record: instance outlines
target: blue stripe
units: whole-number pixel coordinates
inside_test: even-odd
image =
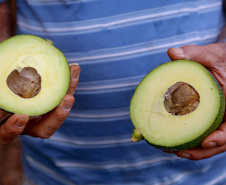
[[[207,13],[213,11],[220,10],[222,3],[218,1],[212,1],[212,4],[207,4],[206,1],[201,2],[197,2],[180,4],[171,6],[167,6],[155,9],[154,8],[150,9],[145,9],[141,11],[139,10],[134,10],[128,13],[123,9],[124,13],[116,15],[104,17],[105,18],[99,17],[95,17],[88,20],[81,20],[68,22],[45,22],[45,21],[41,23],[30,19],[28,19],[22,16],[18,16],[19,21],[22,24],[33,27],[33,29],[40,30],[43,28],[50,32],[59,31],[80,30],[84,33],[86,29],[102,28],[103,26],[108,27],[120,27],[120,26],[124,27],[130,25],[134,25],[147,22],[154,22],[162,20],[167,20],[176,17],[186,16],[190,13],[195,12],[198,14],[203,13]],[[62,9],[62,6],[59,7]],[[47,10],[42,10],[45,11]],[[97,14],[92,14],[95,15]],[[75,20],[77,19],[72,19]]]
[[[160,164],[164,162],[163,157],[159,162],[161,163],[154,165],[149,166],[148,161],[145,166],[134,168],[128,169],[126,172],[124,169],[112,170],[96,170],[96,174],[92,172],[86,168],[79,168],[77,171],[75,168],[71,169],[70,167],[65,169],[67,173],[71,175],[72,178],[76,184],[91,184],[95,182],[99,179],[101,184],[137,184],[150,183],[149,179],[155,179],[156,175],[160,178],[157,182],[156,180],[152,181],[152,184],[192,184],[190,178],[192,175],[195,184],[207,184],[210,182],[212,170],[217,168],[219,165],[219,163],[214,163],[211,161],[205,160],[206,165],[203,163],[199,163],[199,168],[196,164],[197,169],[193,170],[192,164],[190,162],[183,160],[176,160],[174,164],[173,156],[170,163],[170,156],[164,158],[167,159],[168,157],[167,163],[169,163],[169,166],[166,166],[164,174],[158,172],[162,170]],[[180,168],[181,164],[186,165],[187,169]],[[42,168],[35,170],[39,173],[44,170]],[[110,182],[109,175],[114,179],[114,182]],[[154,167],[155,170],[152,170],[151,173],[145,173]],[[139,176],[135,175],[135,174],[139,173]],[[48,177],[48,174],[43,175]],[[84,175],[90,178],[85,178]],[[31,166],[33,162],[30,162]],[[171,169],[175,169],[172,171]],[[188,179],[185,181],[183,180]],[[57,176],[54,177],[57,178]]]
[[[223,20],[223,16],[220,16],[219,11],[208,14],[204,14],[197,16],[198,15],[189,16],[186,21],[184,21],[185,17],[174,18],[169,21],[165,21],[147,24],[142,24],[134,26],[125,27],[118,29],[107,29],[103,28],[97,32],[76,36],[74,32],[72,32],[73,35],[68,34],[65,36],[66,33],[62,33],[64,37],[57,37],[57,41],[53,33],[49,32],[41,32],[41,34],[38,32],[33,32],[26,28],[20,27],[19,33],[32,33],[49,38],[51,40],[55,41],[54,44],[58,47],[64,52],[78,52],[82,53],[105,48],[113,48],[127,45],[131,45],[149,41],[151,46],[151,41],[165,38],[192,32],[203,32],[217,27],[219,29],[222,27],[221,20]],[[168,25],[173,23],[180,25],[180,29],[169,29]],[[208,21],[208,25],[200,24],[198,20],[202,20]],[[212,17],[219,17],[219,22],[212,19]],[[142,38],[138,37],[134,37],[134,32],[137,35],[142,35]],[[86,44],[87,40],[93,40],[89,45]],[[192,25],[190,25],[191,20],[195,20]],[[73,39],[76,42],[68,42]],[[122,36],[126,33],[127,37]],[[64,45],[66,47],[61,47]]]
[[[38,18],[34,15],[39,15],[39,20],[42,22],[64,22],[64,20],[72,21],[77,20],[86,20],[95,18],[100,17],[108,17],[117,14],[122,14],[127,12],[131,12],[148,9],[146,8],[151,7],[154,9],[160,7],[166,7],[168,11],[170,5],[177,7],[175,9],[180,9],[184,7],[191,8],[197,7],[198,5],[209,4],[213,2],[220,2],[216,0],[208,0],[210,1],[202,0],[197,1],[195,0],[186,1],[184,0],[172,1],[162,0],[161,2],[153,1],[140,0],[138,4],[136,0],[130,0],[130,7],[128,4],[127,0],[107,0],[85,1],[76,1],[78,0],[70,1],[57,1],[53,1],[53,4],[47,3],[44,1],[40,1],[40,4],[30,4],[33,2],[39,2],[37,1],[32,1],[28,0],[24,1],[23,0],[19,0],[19,6],[24,7],[23,12],[19,12],[20,15],[27,15],[24,17],[28,17],[34,20]],[[46,17],[43,12],[46,12],[48,9],[48,14],[53,15],[57,15],[61,12],[75,12],[74,14],[72,13],[57,17],[51,16]],[[29,4],[32,5],[34,12],[30,11]],[[104,7],[104,11],[100,11],[100,7]],[[71,2],[69,7],[68,2]],[[132,7],[131,5],[136,5]]]
[[[62,125],[60,129],[58,131],[65,134],[70,135],[89,137],[93,137],[100,136],[98,137],[109,136],[109,137],[116,136],[125,135],[125,133],[128,137],[132,132],[133,131],[133,127],[129,118],[129,116],[124,117],[126,118],[118,118],[108,119],[104,118],[90,119],[74,118],[72,119],[69,117],[66,123]],[[97,127],[102,129],[100,129],[96,130]],[[76,135],[74,130],[77,130]],[[128,139],[130,138],[129,136]]]

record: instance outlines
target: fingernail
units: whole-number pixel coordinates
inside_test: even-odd
[[[175,54],[179,57],[184,58],[184,53],[183,49],[179,48],[172,48],[174,53]]]
[[[73,71],[72,77],[74,81],[77,81],[79,77],[80,73],[76,71]]]
[[[183,153],[179,155],[180,157],[190,159],[191,157],[191,155],[187,153]]]
[[[64,106],[63,107],[65,111],[70,111],[70,110],[72,107],[74,102],[70,100],[64,102]]]
[[[18,118],[16,122],[16,126],[19,127],[24,127],[26,125],[27,121],[27,119],[25,118]]]
[[[72,63],[68,66],[76,65],[79,66],[79,64],[77,63]]]
[[[206,148],[213,148],[217,146],[215,142],[209,142],[202,147]]]

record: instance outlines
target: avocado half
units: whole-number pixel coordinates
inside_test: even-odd
[[[163,150],[174,151],[184,150],[198,146],[204,138],[217,129],[222,122],[225,111],[225,98],[222,90],[218,82],[208,70],[200,64],[192,61],[184,60],[178,60],[165,63],[152,70],[140,83],[137,87],[132,98],[130,106],[130,118],[135,128],[132,135],[131,140],[134,142],[144,139],[151,145],[156,148]]]
[[[70,68],[64,55],[60,50],[53,46],[53,44],[50,40],[46,40],[37,36],[31,35],[16,35],[0,43],[0,108],[12,113],[18,113],[25,114],[29,116],[35,116],[44,114],[55,108],[59,104],[69,88],[70,76]]]

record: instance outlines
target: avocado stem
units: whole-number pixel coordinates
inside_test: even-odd
[[[54,44],[51,40],[47,39],[46,38],[46,42],[51,45],[55,45]]]
[[[133,142],[137,142],[144,139],[142,134],[141,133],[140,129],[136,128],[133,130],[133,132],[131,137],[131,141]]]

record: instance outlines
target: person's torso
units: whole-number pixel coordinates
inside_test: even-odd
[[[210,159],[205,166],[206,161],[198,162],[193,162],[181,159],[154,149],[145,142],[131,143],[130,138],[133,128],[129,115],[129,107],[131,98],[136,87],[146,74],[157,66],[170,60],[167,54],[167,48],[190,44],[204,44],[215,42],[224,22],[222,14],[222,2],[218,0],[199,0],[181,1],[119,0],[27,0],[26,1],[18,0],[18,25],[17,34],[34,34],[53,41],[54,45],[64,53],[69,63],[78,63],[81,68],[80,80],[75,95],[75,104],[68,118],[59,130],[48,140],[37,139],[26,136],[22,137],[24,156],[24,166],[26,174],[29,178],[38,184],[54,185],[79,184],[152,184],[197,184],[217,182],[225,178],[221,170],[216,178],[214,171],[220,163],[217,157]],[[201,175],[206,173],[205,178]]]

